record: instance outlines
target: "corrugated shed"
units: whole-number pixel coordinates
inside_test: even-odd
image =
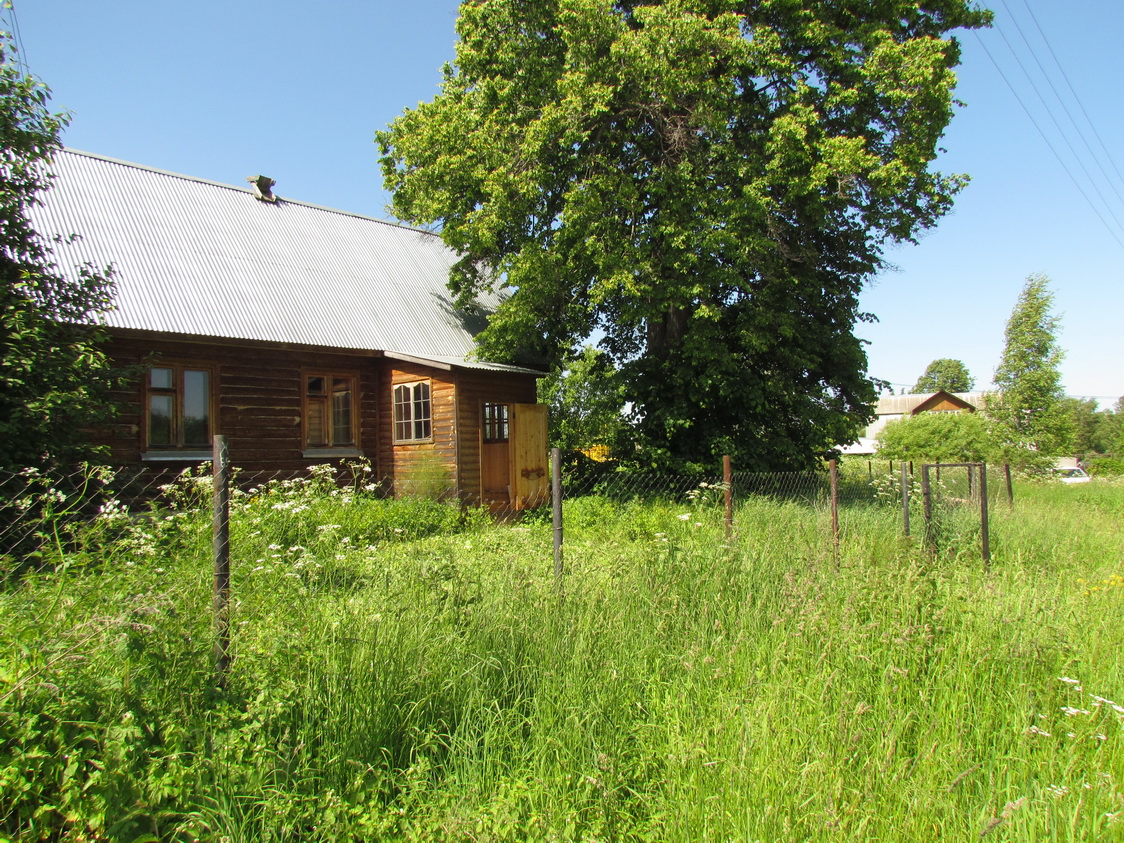
[[[473,335],[485,326],[483,312],[499,303],[496,299],[484,301],[476,315],[456,311],[446,283],[456,256],[437,236],[411,228],[282,198],[276,205],[256,199],[251,190],[191,178],[67,149],[55,157],[55,181],[31,216],[41,235],[79,233],[80,240],[54,248],[63,272],[85,263],[114,267],[117,290],[116,308],[104,318],[109,327],[166,333],[393,352],[489,369],[491,364],[465,361],[474,348]]]

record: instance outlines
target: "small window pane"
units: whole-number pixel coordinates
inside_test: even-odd
[[[332,444],[337,446],[353,444],[352,422],[351,381],[345,378],[334,378],[333,383],[332,408],[333,412]]]
[[[149,395],[149,415],[148,446],[153,447],[167,447],[173,444],[172,422],[173,408],[173,397],[169,395]]]
[[[184,446],[210,445],[210,413],[209,372],[198,370],[185,370],[183,374],[184,404]]]
[[[326,409],[325,401],[320,400],[309,400],[308,405],[308,418],[307,425],[308,447],[328,445],[327,438]]]
[[[150,386],[154,389],[172,389],[174,384],[173,375],[173,369],[158,367],[150,369]]]
[[[307,380],[307,394],[311,396],[322,396],[326,394],[326,389],[325,378],[321,376],[309,376]]]

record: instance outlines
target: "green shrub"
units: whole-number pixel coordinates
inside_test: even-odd
[[[1124,458],[1103,456],[1090,459],[1087,463],[1087,470],[1090,476],[1112,477],[1124,475]]]

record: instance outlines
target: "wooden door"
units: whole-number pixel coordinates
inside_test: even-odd
[[[544,504],[549,498],[547,421],[547,406],[539,404],[513,404],[512,408],[511,429],[511,472],[512,504],[515,509],[533,508]]]
[[[483,498],[487,501],[505,504],[510,500],[511,473],[510,468],[510,404],[484,403],[482,407],[481,446],[481,489]]]

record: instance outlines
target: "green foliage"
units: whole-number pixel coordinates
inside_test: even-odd
[[[47,111],[49,92],[38,80],[24,74],[16,63],[6,59],[12,48],[5,36],[0,36],[0,143],[5,151],[0,169],[0,445],[0,469],[73,463],[89,455],[88,428],[110,416],[109,389],[117,377],[99,346],[99,334],[89,324],[110,306],[113,287],[108,278],[85,266],[67,277],[54,265],[49,237],[33,229],[27,212],[50,183],[48,169],[52,155],[60,146],[59,135],[66,118]]]
[[[995,462],[1002,452],[994,430],[981,413],[923,413],[891,422],[878,435],[878,458],[885,459],[942,462]]]
[[[854,334],[860,288],[881,265],[885,242],[912,239],[946,212],[965,178],[930,171],[938,140],[952,115],[958,46],[949,31],[985,25],[990,16],[965,0],[871,4],[747,4],[733,0],[618,2],[610,0],[482,0],[461,5],[456,53],[437,98],[403,114],[377,138],[395,215],[417,224],[438,224],[446,243],[463,255],[450,281],[464,303],[502,277],[510,293],[479,338],[482,353],[493,360],[537,358],[557,366],[594,331],[604,332],[599,344],[618,368],[641,453],[651,463],[707,464],[727,452],[743,467],[811,467],[834,444],[856,438],[875,396],[862,343]]]
[[[988,397],[986,412],[1004,428],[1007,441],[1014,447],[1028,449],[1047,455],[1062,453],[1070,446],[1072,439],[1070,419],[1062,402],[1063,394],[1059,367],[1064,354],[1056,339],[1060,320],[1051,313],[1053,297],[1047,276],[1035,274],[1028,277],[1007,323],[1003,356],[993,379],[999,393]]]
[[[914,394],[932,393],[941,390],[952,393],[970,391],[974,385],[974,381],[963,362],[955,359],[941,358],[931,362],[910,392]]]
[[[587,345],[573,358],[538,381],[538,401],[549,405],[550,445],[566,450],[584,450],[599,445],[612,449],[618,442],[625,426],[623,385],[619,374],[604,353]]]
[[[1118,452],[1118,442],[1124,434],[1122,426],[1122,417],[1110,410],[1097,410],[1097,402],[1093,399],[1067,398],[1061,399],[1061,405],[1067,417],[1067,426],[1073,436],[1068,444],[1068,450],[1077,455],[1096,454],[1110,454]]]
[[[1087,470],[1091,477],[1119,477],[1124,475],[1124,458],[1118,457],[1096,457],[1088,460],[1087,465]]]
[[[108,515],[130,534],[106,535],[99,565],[68,565],[0,592],[0,837],[15,840],[327,841],[346,840],[968,840],[995,828],[1005,841],[1074,843],[1118,839],[1124,801],[1123,665],[1124,629],[1113,621],[1124,606],[1124,535],[1118,530],[1124,487],[1100,481],[1079,487],[1022,484],[1016,509],[993,513],[991,567],[955,549],[933,558],[898,535],[896,501],[843,510],[837,560],[823,508],[744,495],[737,502],[734,541],[724,540],[718,487],[700,487],[689,505],[586,497],[566,500],[566,599],[554,590],[548,525],[492,526],[361,546],[362,533],[307,522],[319,544],[259,560],[252,537],[267,545],[295,514],[283,504],[363,509],[375,502],[362,483],[347,490],[315,480],[237,497],[234,544],[235,657],[225,689],[216,688],[211,671],[209,516],[205,508],[160,508],[143,517]],[[169,489],[169,500],[194,501],[205,483],[189,475]]]

